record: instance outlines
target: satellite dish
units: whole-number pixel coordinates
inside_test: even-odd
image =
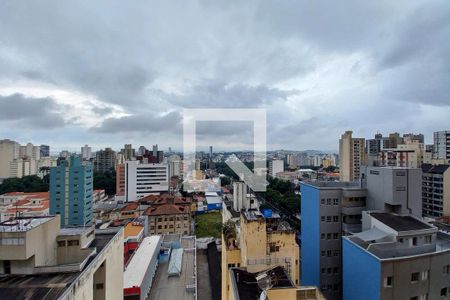
[[[271,289],[276,283],[277,282],[277,278],[274,273],[273,270],[263,272],[259,273],[256,277],[257,283],[262,292],[260,296],[260,300],[264,300],[267,299],[267,290]]]

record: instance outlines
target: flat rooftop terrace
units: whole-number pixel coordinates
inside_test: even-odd
[[[117,232],[110,234],[98,234],[89,246],[90,247],[96,247],[98,253],[94,256],[90,257],[88,261],[81,272],[65,273],[40,274],[32,275],[9,275],[0,277],[0,299],[38,299],[49,300],[58,299],[71,285],[88,267],[97,256],[114,237]]]
[[[149,296],[148,300],[171,299],[184,300],[182,299],[190,300],[195,299],[194,292],[187,291],[187,286],[195,284],[195,273],[194,267],[195,259],[195,237],[181,237],[181,246],[184,250],[183,255],[182,268],[180,276],[168,276],[168,270],[169,262],[164,262],[159,264]],[[193,251],[186,251],[186,249],[194,249]]]
[[[374,212],[369,214],[381,222],[393,229],[397,231],[410,231],[415,230],[432,229],[433,227],[429,225],[410,216],[404,216],[394,215],[389,213],[385,213],[381,212],[377,213]]]

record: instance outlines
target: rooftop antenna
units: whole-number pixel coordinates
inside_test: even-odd
[[[266,300],[267,298],[267,291],[272,288],[275,284],[276,282],[276,278],[271,270],[270,271],[266,271],[261,273],[256,276],[256,279],[258,286],[262,291],[259,298],[261,300]]]

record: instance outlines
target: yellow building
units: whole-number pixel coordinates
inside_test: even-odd
[[[230,275],[229,270],[234,267],[243,268],[248,272],[255,273],[279,266],[283,268],[294,286],[298,286],[300,278],[299,269],[299,248],[295,241],[295,231],[290,228],[289,224],[280,220],[279,214],[274,214],[269,217],[264,217],[259,211],[254,210],[241,213],[239,229],[234,222],[228,222],[224,224],[224,230],[222,244],[222,299],[234,299],[230,292]]]

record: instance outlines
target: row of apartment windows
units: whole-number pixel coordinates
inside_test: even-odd
[[[174,217],[168,217],[170,218],[164,217],[166,218],[159,217],[158,220],[158,222],[162,222],[164,218],[164,221],[174,221]],[[188,216],[180,217],[177,216],[176,219],[178,221],[184,220],[188,220]]]
[[[337,233],[330,233],[324,234],[326,233],[321,233],[321,239],[323,240],[328,239],[326,240],[331,240],[331,239],[335,240],[339,239],[339,234]]]
[[[326,274],[330,275],[333,274],[339,274],[339,268],[337,267],[332,267],[334,268],[327,267],[329,268],[321,268],[321,274],[325,275]]]
[[[162,225],[158,225],[157,228],[158,229],[173,229],[174,227],[172,223],[171,225],[167,226],[169,225],[164,225],[164,228],[163,227]],[[186,228],[189,226],[185,223],[183,227]],[[181,228],[180,223],[179,225],[178,223],[177,228]]]
[[[339,284],[332,284],[334,285],[329,284],[327,285],[321,285],[321,291],[339,291]]]
[[[340,252],[339,250],[322,250],[321,252],[321,256],[323,257],[327,256],[325,257],[338,257]]]
[[[430,274],[430,270],[426,270],[424,271],[411,273],[410,277],[411,283],[416,283],[420,281],[424,281],[429,280]],[[384,278],[384,287],[392,287],[394,283],[393,277],[392,276],[388,276]],[[450,272],[450,265],[444,265],[442,271],[443,275],[448,275]]]
[[[339,222],[339,216],[321,216],[321,222]]]
[[[67,245],[68,246],[79,246],[79,240],[68,240],[66,245],[66,242],[66,241],[67,240],[57,241],[58,247],[65,247]]]
[[[321,205],[339,205],[339,200],[336,198],[330,199],[332,198],[329,198],[325,199],[321,199]]]

